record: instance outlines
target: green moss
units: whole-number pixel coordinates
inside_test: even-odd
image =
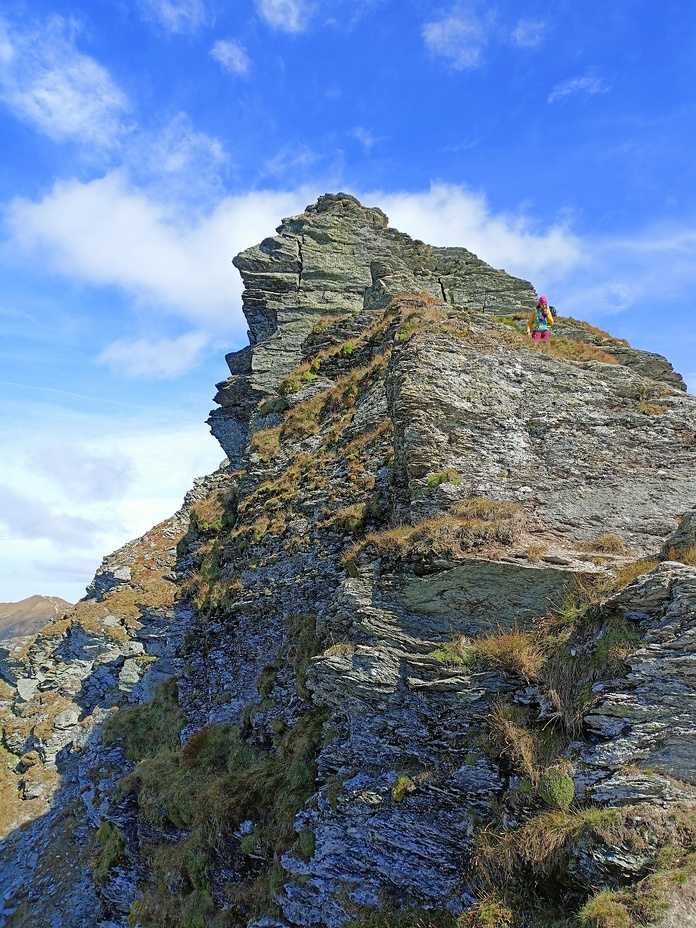
[[[473,664],[475,657],[474,649],[462,647],[460,638],[456,638],[444,643],[441,647],[429,652],[429,656],[435,659],[447,667],[451,668],[460,667],[464,668]]]
[[[290,407],[287,401],[284,397],[275,397],[264,401],[259,408],[259,413],[261,416],[265,416],[273,414],[281,414]]]
[[[449,470],[444,470],[429,475],[426,482],[429,488],[433,488],[445,483],[450,483],[454,485],[457,485],[461,483],[461,479],[455,471]]]
[[[542,772],[539,780],[538,793],[540,797],[549,808],[566,811],[573,801],[575,794],[574,780],[565,772],[556,768],[551,768]]]
[[[391,788],[391,794],[394,801],[398,803],[402,802],[406,796],[415,791],[416,787],[416,782],[409,776],[405,774],[398,775]]]
[[[300,832],[299,839],[299,849],[302,857],[305,861],[309,861],[314,853],[315,847],[315,835],[310,829],[304,829]]]

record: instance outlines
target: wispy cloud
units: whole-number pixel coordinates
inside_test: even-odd
[[[122,496],[135,479],[134,466],[131,459],[113,450],[108,454],[91,453],[83,447],[61,445],[43,448],[40,452],[34,453],[30,460],[31,466],[57,484],[71,500],[109,500]]]
[[[112,343],[100,354],[98,361],[128,377],[146,379],[169,379],[179,376],[195,366],[209,341],[209,336],[201,332],[190,332],[176,338],[168,339],[164,338],[156,339],[143,338],[139,339],[121,339]]]
[[[593,74],[589,73],[588,74],[568,79],[557,84],[550,93],[547,99],[548,104],[562,101],[572,96],[579,95],[587,97],[602,93],[606,93],[609,89],[602,79]]]
[[[172,33],[182,34],[196,31],[208,22],[208,14],[204,0],[141,0],[141,7],[143,18],[157,23]]]
[[[372,132],[362,127],[357,127],[353,129],[351,133],[369,152],[379,139]]]
[[[272,28],[292,33],[302,32],[307,28],[312,10],[311,5],[303,0],[255,0],[256,9],[261,18],[265,20]]]
[[[445,17],[425,24],[422,29],[422,36],[428,49],[433,53],[448,59],[453,67],[458,70],[474,69],[481,64],[482,52],[488,40],[487,31],[480,19],[472,12],[461,11],[452,13]]]
[[[558,275],[580,265],[584,259],[583,243],[569,229],[560,223],[540,227],[531,217],[493,212],[484,196],[457,185],[433,184],[429,190],[415,193],[372,193],[363,201],[381,204],[397,228],[434,245],[455,245],[465,247],[495,267],[504,267],[508,272],[526,277],[552,273]]]
[[[223,176],[230,161],[224,147],[218,139],[196,130],[187,114],[179,113],[165,124],[149,130],[134,132],[122,150],[122,163],[127,167],[129,176],[149,191],[150,196],[184,207],[188,213],[197,214],[211,203],[219,200],[223,192]]]
[[[7,20],[0,20],[0,98],[15,115],[56,141],[75,140],[102,149],[113,145],[128,131],[123,119],[130,108],[129,101],[105,68],[76,48],[78,25],[57,15],[47,21],[13,28]]]
[[[545,22],[532,20],[520,20],[516,25],[512,33],[512,37],[513,43],[522,48],[530,48],[538,46],[543,40],[545,29]]]
[[[29,496],[17,492],[9,486],[0,484],[0,522],[10,537],[20,539],[43,539],[78,548],[89,548],[101,530],[99,524],[92,520],[56,511],[44,503],[36,501]]]
[[[117,287],[148,313],[142,313],[146,326],[150,310],[155,309],[159,319],[173,318],[180,333],[182,320],[192,330],[177,344],[169,345],[168,360],[153,348],[149,332],[134,331],[128,340],[116,343],[102,353],[101,360],[135,376],[176,376],[197,362],[208,338],[223,336],[231,342],[243,343],[247,326],[239,308],[242,285],[230,259],[240,250],[264,238],[276,227],[279,216],[300,212],[318,191],[302,188],[287,192],[255,192],[236,197],[220,197],[214,206],[198,214],[166,204],[147,188],[134,185],[125,172],[116,170],[99,179],[84,183],[76,181],[58,182],[42,200],[15,199],[6,210],[6,227],[15,255],[33,262],[40,254],[42,270],[98,286]],[[141,341],[146,336],[151,350]]]
[[[213,58],[219,62],[223,69],[231,73],[241,75],[245,75],[249,72],[251,64],[249,57],[243,47],[236,40],[230,39],[217,41],[211,49],[210,54]]]

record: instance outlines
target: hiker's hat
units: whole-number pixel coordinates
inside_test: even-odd
[[[547,297],[543,295],[539,297],[539,301],[538,301],[540,306],[547,306],[548,302]]]

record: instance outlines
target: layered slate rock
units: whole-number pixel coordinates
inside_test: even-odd
[[[219,385],[215,400],[221,407],[213,411],[208,423],[231,461],[237,460],[248,434],[249,421],[257,404],[301,361],[303,343],[321,317],[359,313],[384,306],[395,293],[422,292],[470,310],[502,315],[531,309],[536,296],[530,284],[493,269],[464,248],[432,248],[392,229],[381,209],[365,209],[350,194],[324,195],[300,216],[284,220],[274,236],[236,256],[234,263],[244,280],[243,308],[249,327],[250,347],[226,356],[232,377]]]

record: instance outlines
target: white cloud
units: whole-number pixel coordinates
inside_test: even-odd
[[[168,379],[176,377],[195,367],[210,338],[201,332],[190,332],[173,339],[127,338],[118,340],[112,343],[100,354],[98,361],[127,377],[150,379]]]
[[[428,191],[417,193],[381,193],[369,195],[369,201],[377,203],[388,213],[391,223],[402,231],[435,245],[466,247],[494,267],[505,267],[508,272],[526,277],[544,274],[558,276],[584,261],[582,242],[560,223],[540,228],[527,217],[493,213],[484,196],[455,185],[433,184]]]
[[[113,450],[108,453],[93,453],[83,447],[61,445],[45,447],[39,452],[33,454],[29,463],[32,467],[56,483],[69,498],[75,500],[108,500],[122,496],[134,480],[134,465],[131,459]]]
[[[564,100],[573,95],[592,96],[600,93],[604,93],[609,90],[608,86],[598,77],[591,74],[568,79],[554,86],[547,99],[548,104]]]
[[[101,528],[96,521],[71,514],[56,511],[44,502],[38,502],[32,495],[18,492],[9,486],[0,484],[0,523],[5,529],[5,537],[12,539],[45,539],[60,545],[81,548],[89,548],[101,532]]]
[[[56,141],[76,140],[83,144],[104,148],[114,145],[128,129],[122,120],[130,108],[127,97],[112,79],[107,70],[90,57],[78,51],[75,46],[77,28],[74,22],[55,16],[46,22],[13,29],[7,21],[0,20],[0,98],[15,115]]]
[[[79,415],[61,407],[34,404],[27,409],[22,423],[3,428],[3,453],[0,457],[0,601],[15,601],[35,593],[49,592],[73,601],[80,597],[104,554],[139,536],[178,509],[195,476],[211,472],[224,456],[201,420],[205,413],[191,414],[180,409],[154,408],[114,419],[101,412]],[[105,495],[80,497],[65,472],[70,462],[61,460],[57,484],[44,465],[52,449],[69,448],[69,458],[78,463],[81,454],[89,463],[82,472],[95,495],[101,479]],[[115,462],[110,477],[97,473],[99,460]],[[126,474],[118,474],[119,463],[124,465]]]
[[[115,286],[142,304],[185,321],[207,335],[221,333],[242,338],[247,326],[240,310],[241,280],[230,262],[236,253],[266,237],[278,225],[278,217],[300,212],[317,193],[303,189],[287,192],[255,192],[236,197],[221,198],[215,207],[200,215],[165,205],[142,188],[134,186],[123,172],[113,172],[93,182],[60,181],[40,202],[16,198],[6,210],[6,223],[14,250],[31,261],[40,258],[42,268],[79,281],[101,286]],[[198,344],[192,336],[187,336],[185,356],[193,362]],[[122,349],[113,348],[103,360],[115,360]],[[131,337],[138,343],[139,332]]]
[[[422,34],[426,45],[430,51],[448,59],[455,69],[464,70],[476,68],[481,62],[482,51],[488,40],[487,33],[481,21],[472,12],[454,12],[441,19],[424,24]]]
[[[173,33],[181,34],[195,31],[207,23],[208,17],[204,0],[141,0],[143,15],[145,19],[157,22],[167,30]]]
[[[546,24],[540,21],[526,20],[520,20],[513,31],[512,36],[513,43],[522,48],[530,48],[538,46],[542,42]]]
[[[304,31],[307,27],[311,12],[311,6],[304,0],[255,0],[256,8],[259,14],[272,28],[292,33]]]
[[[238,41],[231,39],[225,40],[218,40],[210,51],[210,55],[219,62],[223,69],[231,73],[241,75],[245,75],[249,72],[251,64],[250,60],[246,52]]]

